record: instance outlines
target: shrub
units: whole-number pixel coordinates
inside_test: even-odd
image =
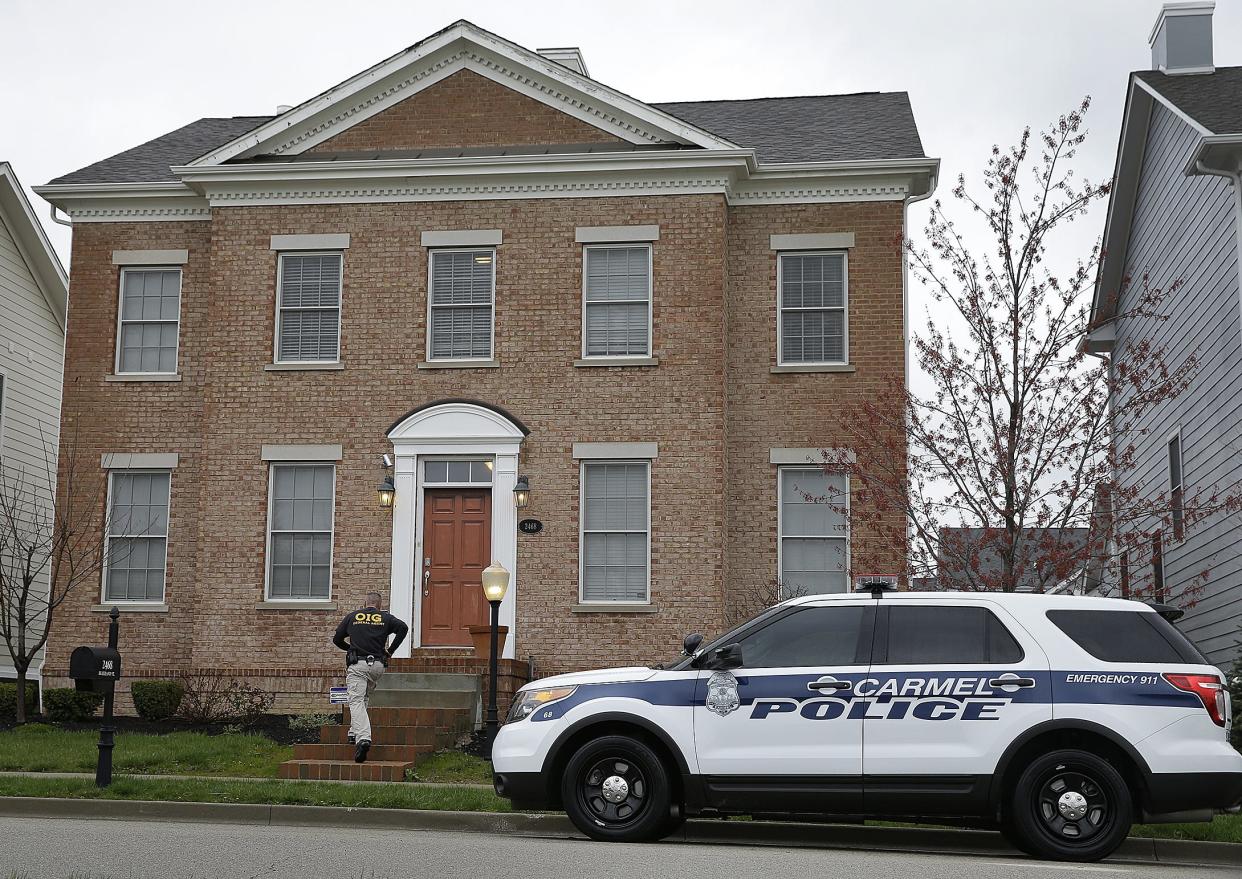
[[[328,714],[302,714],[288,717],[288,727],[291,732],[297,735],[299,739],[304,739],[310,741],[317,741],[322,726],[335,724],[337,720],[336,715]]]
[[[43,691],[45,714],[48,719],[55,722],[81,722],[91,719],[103,698],[94,692],[81,692],[71,688],[53,688]]]
[[[0,683],[0,719],[11,719],[16,716],[17,688],[15,683]],[[36,708],[38,685],[32,681],[26,681],[26,715],[29,719],[33,714]]]
[[[256,719],[270,708],[274,701],[274,695],[257,687],[246,685],[236,680],[214,675],[187,675],[182,678],[185,693],[181,703],[181,716],[194,723],[239,722],[245,723]]]
[[[185,694],[185,690],[180,682],[169,680],[159,681],[134,681],[131,686],[131,692],[136,712],[141,718],[151,721],[159,721],[168,719],[176,713]]]

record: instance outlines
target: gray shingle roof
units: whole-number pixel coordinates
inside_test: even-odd
[[[268,116],[244,116],[223,118],[203,118],[145,143],[50,181],[51,184],[116,183],[175,181],[169,166],[185,164],[231,141],[272,118]]]
[[[761,162],[802,162],[918,158],[924,155],[906,92],[651,104],[654,107],[742,146],[755,149]],[[237,138],[273,118],[269,116],[246,116],[202,119],[133,148],[51,181],[55,184],[128,183],[174,181],[169,166],[185,164]]]
[[[1227,134],[1242,133],[1242,67],[1217,67],[1215,73],[1171,76],[1155,71],[1142,71],[1135,74],[1185,113],[1214,134]]]
[[[781,163],[889,159],[925,157],[907,94],[903,92],[857,94],[651,104],[655,107],[744,147],[755,149],[760,162]]]

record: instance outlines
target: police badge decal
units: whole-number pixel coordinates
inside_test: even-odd
[[[740,700],[737,688],[737,681],[734,675],[727,671],[719,671],[714,673],[708,682],[706,700],[706,707],[712,712],[724,717],[736,710],[740,705]]]

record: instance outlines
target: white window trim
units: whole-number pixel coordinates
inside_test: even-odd
[[[345,267],[344,250],[290,250],[277,252],[277,267],[273,345],[273,364],[283,366],[321,366],[341,363],[341,338],[343,323],[343,294]],[[340,257],[340,267],[337,310],[338,314],[336,348],[336,357],[331,360],[304,360],[282,359],[280,355],[280,336],[282,316],[283,280],[283,263],[286,256],[306,257],[334,255]],[[294,310],[312,310],[325,311],[329,308],[320,306],[313,308],[299,308]]]
[[[268,466],[268,492],[263,603],[270,603],[320,605],[332,601],[334,580],[336,489],[337,463],[319,460],[310,461],[274,461],[266,462]],[[326,597],[309,596],[305,597],[287,596],[273,597],[270,592],[271,580],[271,565],[274,488],[274,472],[277,467],[300,466],[328,466],[332,468],[332,501],[331,538],[329,546],[328,578],[328,593]]]
[[[174,376],[179,374],[180,340],[180,311],[183,293],[183,268],[179,265],[134,265],[121,267],[119,274],[115,352],[114,361],[114,374],[118,376]],[[163,371],[121,371],[122,331],[126,322],[123,317],[123,307],[125,283],[125,277],[128,271],[144,272],[161,271],[176,271],[178,280],[177,300],[178,304],[176,324],[177,330],[173,369],[171,372]],[[151,321],[137,320],[129,323],[173,323],[167,320]]]
[[[457,488],[492,489],[496,483],[495,470],[495,456],[487,455],[426,455],[418,457],[420,470],[419,478],[423,486],[430,489]],[[492,462],[487,471],[492,475],[488,483],[452,481],[434,482],[427,480],[425,466],[426,462],[437,462],[440,461],[475,461]]]
[[[154,607],[163,609],[166,605],[168,578],[168,551],[171,544],[172,522],[172,511],[173,473],[171,468],[135,467],[131,468],[111,468],[106,471],[106,500],[104,524],[104,544],[102,556],[100,596],[102,605],[122,607]],[[107,579],[109,568],[109,553],[113,537],[124,539],[126,535],[111,535],[111,528],[113,484],[113,476],[120,474],[141,474],[143,473],[167,474],[169,479],[169,490],[166,517],[164,581],[162,593],[159,599],[127,599],[109,600],[107,596]],[[151,537],[157,535],[132,535],[132,537]]]
[[[583,244],[582,252],[582,272],[581,357],[583,361],[597,362],[618,361],[628,361],[637,358],[649,358],[653,356],[654,345],[653,333],[654,291],[653,265],[654,261],[653,247],[650,241],[620,242]],[[587,350],[587,267],[588,251],[593,250],[624,249],[637,247],[645,248],[647,253],[647,267],[648,295],[646,300],[648,321],[647,348],[645,352],[614,355],[590,355]],[[595,304],[638,304],[641,300],[609,300]]]
[[[1169,494],[1170,511],[1169,540],[1170,545],[1180,543],[1185,540],[1185,513],[1186,477],[1184,459],[1184,447],[1181,427],[1179,425],[1165,437],[1165,456],[1166,482]],[[1169,445],[1177,439],[1178,465],[1180,480],[1180,489],[1182,496],[1182,515],[1181,536],[1176,536],[1174,523],[1173,492],[1172,474],[1169,470]]]
[[[646,606],[651,604],[652,571],[651,566],[651,511],[652,503],[651,474],[652,468],[650,459],[584,459],[579,462],[579,505],[578,554],[579,606],[600,607],[617,606],[621,607]],[[587,600],[584,595],[585,543],[585,468],[601,464],[640,464],[645,466],[647,479],[647,512],[645,526],[646,532],[646,594],[644,600],[636,601],[632,599],[618,600]]]
[[[427,363],[455,364],[472,365],[496,362],[495,338],[497,318],[496,311],[496,288],[498,253],[495,246],[473,246],[471,247],[437,247],[428,249],[426,298],[427,304],[425,342],[425,354]],[[492,272],[490,306],[491,311],[489,353],[487,357],[434,357],[432,353],[433,265],[436,254],[455,252],[481,252],[488,251],[492,254],[491,265]]]
[[[843,250],[777,251],[776,309],[777,313],[776,333],[778,367],[792,367],[841,366],[850,364],[850,354],[849,273],[849,252]],[[843,356],[842,360],[820,361],[786,361],[783,350],[783,316],[786,309],[783,305],[783,264],[785,256],[820,256],[839,255],[843,258]],[[806,309],[801,308],[789,310],[829,310],[827,309]]]
[[[801,465],[781,465],[776,467],[777,499],[777,561],[776,580],[780,587],[784,589],[783,574],[783,543],[786,538],[803,539],[843,540],[845,544],[845,557],[846,593],[850,592],[851,584],[852,560],[851,498],[851,481],[848,475],[844,475],[845,482],[844,505],[846,518],[844,534],[840,536],[828,535],[788,535],[784,533],[783,494],[783,471],[822,472],[824,467]]]

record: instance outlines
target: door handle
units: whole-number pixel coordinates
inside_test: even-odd
[[[1030,678],[1014,677],[1001,677],[991,679],[988,683],[990,687],[997,688],[1009,687],[1016,688],[1032,688],[1036,686],[1036,681]]]
[[[424,569],[424,596],[428,596],[429,594],[428,584],[431,574],[430,568]]]
[[[825,690],[838,691],[850,689],[853,685],[848,681],[841,681],[829,678],[808,682],[807,687],[811,690],[823,691]]]

